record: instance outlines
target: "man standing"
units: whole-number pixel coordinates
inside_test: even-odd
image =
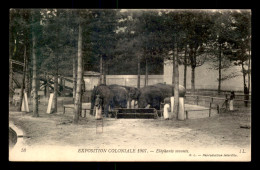
[[[100,95],[98,95],[96,96],[95,105],[95,109],[96,107],[95,112],[95,118],[98,120],[102,119],[102,98],[101,100]]]

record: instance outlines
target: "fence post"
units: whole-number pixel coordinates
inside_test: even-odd
[[[211,103],[213,103],[213,96],[211,99]]]
[[[226,109],[228,109],[228,95],[226,93],[225,97],[226,95],[226,102],[225,100]]]
[[[186,119],[188,119],[188,111],[186,109]]]
[[[212,103],[210,103],[209,114],[209,118],[211,115],[211,107]]]
[[[197,106],[198,104],[199,96],[197,96],[196,98]]]
[[[218,106],[217,104],[217,109],[219,115],[220,113],[219,104]]]

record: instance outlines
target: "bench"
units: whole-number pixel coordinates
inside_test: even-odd
[[[116,109],[115,112],[115,117],[118,118],[152,118],[154,119],[159,117],[157,113],[157,110],[153,108],[143,108],[133,109],[119,108],[121,109]]]
[[[81,117],[85,117],[86,115],[86,111],[88,110],[92,110],[90,108],[90,104],[88,103],[82,103],[82,109],[84,112],[84,116]],[[74,104],[66,104],[68,105],[63,105],[63,114],[65,114],[66,107],[67,108],[75,109],[74,108]]]

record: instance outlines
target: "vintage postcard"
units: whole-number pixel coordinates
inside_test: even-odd
[[[251,156],[251,10],[176,9],[10,9],[9,14],[9,147],[9,161],[49,161],[118,162],[123,161],[135,162],[214,161],[251,162]]]

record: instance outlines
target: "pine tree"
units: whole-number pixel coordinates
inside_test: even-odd
[[[33,28],[32,33],[32,54],[33,70],[32,84],[33,98],[33,117],[39,117],[38,108],[38,94],[37,77],[37,64],[36,47],[36,28]],[[31,11],[32,17],[32,23],[36,23],[38,22],[35,17],[36,11]]]
[[[79,20],[79,25],[78,42],[78,53],[77,74],[77,84],[75,100],[74,114],[73,121],[76,125],[77,124],[79,119],[79,115],[81,111],[80,109],[80,105],[82,101],[81,100],[82,84],[81,86],[82,80],[82,48],[82,23],[80,13],[79,15],[80,19]]]

